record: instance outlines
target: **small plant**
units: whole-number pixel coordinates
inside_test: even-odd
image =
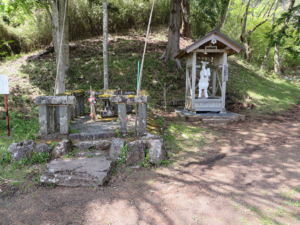
[[[66,159],[69,158],[73,158],[75,154],[72,152],[71,152],[67,154],[62,158]]]
[[[47,152],[43,153],[38,153],[34,152],[32,158],[31,156],[29,164],[41,164],[45,163],[49,160],[50,156],[51,155]]]
[[[118,163],[120,163],[125,164],[126,163],[127,155],[128,147],[126,143],[122,148],[120,156],[118,159]]]
[[[117,130],[116,129],[117,137],[120,137],[120,132],[121,131]]]
[[[50,150],[53,150],[55,146],[56,146],[58,142],[54,142],[50,144],[50,147],[49,145]]]
[[[94,156],[92,155],[87,155],[87,158],[92,158]]]
[[[145,157],[144,162],[141,163],[141,166],[148,167],[150,167],[150,161],[149,163],[150,158],[149,151],[147,148],[145,151]]]
[[[11,159],[10,153],[5,148],[1,148],[0,151],[0,165],[9,163]]]
[[[72,128],[70,128],[69,133],[71,134],[75,133],[79,133],[81,132]]]
[[[171,162],[167,159],[163,160],[161,163],[161,165],[166,166],[168,166],[170,163]]]

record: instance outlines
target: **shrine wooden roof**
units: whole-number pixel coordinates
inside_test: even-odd
[[[241,51],[245,51],[245,48],[240,45],[225,35],[220,32],[220,31],[216,29],[211,32],[197,41],[183,49],[179,54],[174,57],[180,59],[185,56],[189,53],[195,50],[200,49],[205,49],[206,46],[217,46],[217,49],[221,50],[222,49],[227,51],[228,56],[234,54],[238,53]],[[216,41],[216,43],[212,43],[212,39]]]

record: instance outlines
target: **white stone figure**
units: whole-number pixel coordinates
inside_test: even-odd
[[[199,89],[199,93],[198,97],[201,98],[202,92],[202,90],[204,90],[205,98],[208,98],[207,89],[209,85],[209,78],[211,74],[210,72],[210,68],[205,68],[208,63],[209,65],[209,62],[207,62],[201,61],[202,65],[202,70],[200,72]]]

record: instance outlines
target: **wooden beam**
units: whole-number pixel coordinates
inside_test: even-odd
[[[217,53],[230,52],[230,49],[197,49],[192,52],[208,53]]]

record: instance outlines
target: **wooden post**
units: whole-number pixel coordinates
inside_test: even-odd
[[[215,69],[217,68],[213,69],[213,78],[212,83],[213,81],[212,86],[212,96],[215,96],[216,94],[216,90],[217,92],[216,87],[216,77],[217,69]],[[217,66],[218,62],[217,58],[215,56],[213,59],[213,65],[216,66]]]
[[[193,112],[195,112],[195,91],[196,75],[196,52],[193,52],[193,56],[192,71],[192,94],[191,99],[192,103],[191,110]]]
[[[224,65],[228,64],[227,63],[227,53],[225,53],[227,52],[223,53],[222,62],[223,65],[222,70],[222,109],[221,113],[226,113],[225,103],[226,93],[226,81],[224,79]]]
[[[8,107],[8,103],[7,94],[4,95],[5,100],[5,104],[6,118],[7,128],[7,132],[8,136],[10,136],[9,121]]]
[[[187,101],[188,94],[189,88],[189,82],[188,84],[189,80],[188,77],[189,79],[189,71],[187,67],[186,68],[186,86],[185,97],[185,101]],[[188,109],[186,107],[185,105],[185,109]]]

